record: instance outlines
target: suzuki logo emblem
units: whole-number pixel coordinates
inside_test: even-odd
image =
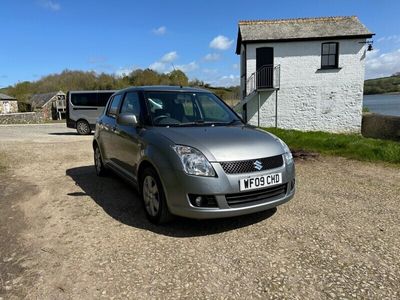
[[[260,161],[256,160],[253,164],[254,164],[254,168],[259,171],[262,169],[263,169],[263,165]]]

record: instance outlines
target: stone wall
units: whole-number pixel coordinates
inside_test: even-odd
[[[28,112],[26,113],[20,113],[4,114],[0,114],[0,124],[32,124],[43,123],[45,120],[41,112]]]
[[[363,114],[362,125],[362,135],[366,137],[376,138],[383,139],[388,139],[400,141],[400,117],[392,116],[388,116],[370,113]]]
[[[256,69],[256,47],[274,47],[274,65],[281,65],[280,89],[278,93],[278,127],[288,129],[294,129],[306,131],[350,132],[361,132],[363,90],[365,55],[365,46],[362,39],[352,39],[350,40],[332,40],[332,42],[339,42],[339,69],[321,70],[321,47],[322,41],[287,42],[275,43],[257,43],[247,44],[247,79]],[[275,125],[275,92],[262,92],[261,97],[260,126],[270,127]],[[258,99],[257,95],[248,103],[248,120],[250,124],[257,125],[258,115]]]

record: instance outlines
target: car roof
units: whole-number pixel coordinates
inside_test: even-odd
[[[129,87],[119,91],[117,92],[137,91],[145,91],[172,92],[194,92],[192,93],[199,92],[203,92],[212,93],[208,90],[199,88],[190,87],[176,86],[168,86],[157,85],[153,86],[145,86]]]

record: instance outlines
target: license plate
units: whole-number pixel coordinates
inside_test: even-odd
[[[240,179],[239,183],[240,187],[240,191],[250,190],[255,189],[257,189],[282,183],[282,173],[273,173],[275,174],[271,174],[260,176],[252,177],[241,179]]]

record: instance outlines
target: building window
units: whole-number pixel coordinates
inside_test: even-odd
[[[330,42],[328,43],[322,43],[321,54],[321,69],[327,69],[338,68],[339,54],[339,43],[335,42]]]

